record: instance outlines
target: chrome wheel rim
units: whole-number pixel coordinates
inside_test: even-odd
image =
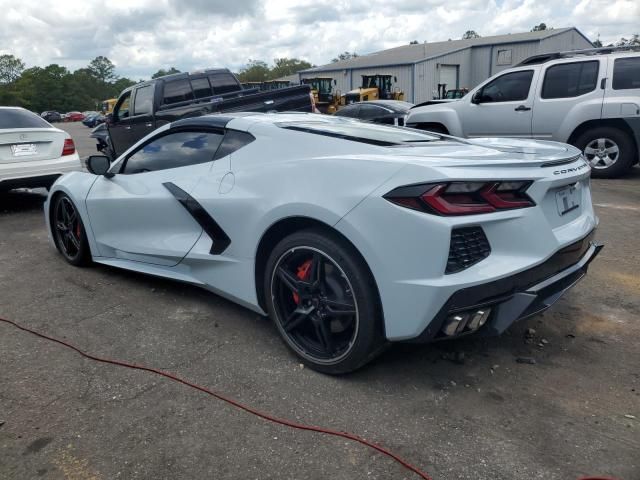
[[[320,364],[334,364],[346,357],[352,349],[358,333],[359,323],[358,306],[351,283],[344,271],[329,255],[313,247],[300,246],[289,250],[280,256],[272,272],[270,292],[274,308],[276,325],[287,343],[304,358]]]
[[[588,143],[584,150],[584,156],[592,168],[597,169],[605,169],[610,167],[617,162],[619,155],[619,148],[615,141],[608,138],[597,138]]]
[[[58,246],[63,254],[69,258],[73,259],[79,254],[81,243],[81,226],[79,217],[75,208],[71,201],[66,197],[62,197],[56,206],[54,221],[55,232]]]

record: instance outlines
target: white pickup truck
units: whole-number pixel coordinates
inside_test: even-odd
[[[593,176],[609,178],[622,175],[639,160],[640,132],[640,47],[616,47],[547,54],[530,57],[517,66],[500,72],[472,90],[462,99],[453,102],[415,107],[410,110],[406,123],[410,127],[465,137],[530,137],[568,143],[580,148],[591,167]]]

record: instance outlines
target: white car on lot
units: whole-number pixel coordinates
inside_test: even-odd
[[[502,71],[478,86],[459,101],[440,104],[414,107],[408,114],[407,126],[465,137],[528,137],[566,142],[580,149],[591,166],[593,177],[614,177],[623,174],[639,160],[640,132],[640,47],[633,49],[609,48],[539,55],[526,60],[516,67]]]
[[[0,191],[18,188],[31,188],[42,187],[49,188],[57,178],[65,173],[82,169],[81,163],[73,141],[68,133],[54,127],[39,116],[25,109],[17,107],[0,107]]]
[[[66,260],[76,266],[90,261],[186,282],[203,287],[272,318],[285,343],[307,364],[326,373],[344,373],[360,367],[380,352],[389,341],[431,341],[473,333],[498,334],[513,322],[546,309],[585,274],[588,265],[600,249],[592,242],[597,220],[591,205],[589,167],[577,149],[564,144],[526,140],[489,139],[470,141],[403,128],[315,114],[237,114],[204,116],[168,123],[132,146],[111,165],[107,156],[91,156],[87,163],[88,171],[65,175],[54,184],[45,205],[46,223],[54,244]]]

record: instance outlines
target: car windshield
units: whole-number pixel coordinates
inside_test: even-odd
[[[51,125],[39,116],[23,109],[5,108],[7,109],[0,109],[0,129],[29,128],[51,128]]]
[[[280,127],[314,134],[323,135],[382,146],[394,146],[428,142],[439,140],[439,136],[421,131],[412,129],[371,123],[367,123],[344,118],[335,118],[330,122],[311,121],[278,123]]]

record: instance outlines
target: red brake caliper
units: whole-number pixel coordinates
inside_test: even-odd
[[[310,268],[312,264],[312,260],[307,260],[298,267],[297,276],[299,280],[307,280],[310,273]],[[295,303],[298,304],[300,303],[299,295],[295,292],[293,292],[293,298]]]

